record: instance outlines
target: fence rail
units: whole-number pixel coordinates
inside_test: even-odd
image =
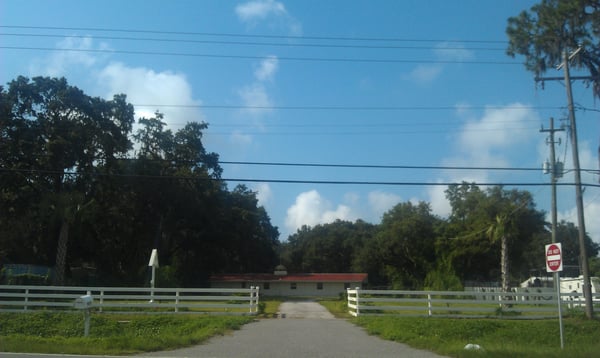
[[[259,301],[259,287],[252,287],[245,289],[172,288],[95,287],[43,286],[22,286],[0,285],[0,312],[26,312],[40,310],[75,310],[74,303],[80,296],[89,295],[93,298],[92,309],[98,312],[123,313],[191,313],[245,315],[252,315],[257,314]]]
[[[347,301],[349,313],[354,316],[365,315],[385,315],[424,316],[468,318],[499,317],[503,318],[524,319],[557,318],[558,314],[556,293],[541,292],[486,292],[464,291],[414,291],[392,290],[368,290],[356,288],[347,290]],[[579,308],[585,305],[583,297],[576,293],[561,293],[561,306],[568,308]],[[599,302],[600,294],[594,294],[594,302]]]

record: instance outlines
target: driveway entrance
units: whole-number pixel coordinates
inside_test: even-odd
[[[212,338],[205,344],[189,348],[165,352],[158,352],[141,355],[143,357],[239,357],[255,358],[276,357],[302,358],[307,357],[355,358],[364,357],[393,358],[402,357],[431,358],[440,356],[430,352],[414,349],[402,344],[383,340],[374,336],[370,336],[362,329],[342,319],[336,319],[322,306],[315,302],[285,302],[280,307],[280,319],[262,319],[244,326],[230,335]]]
[[[278,317],[282,318],[286,318],[321,319],[336,319],[326,308],[319,304],[315,302],[309,301],[300,301],[296,302],[284,302],[280,305]]]

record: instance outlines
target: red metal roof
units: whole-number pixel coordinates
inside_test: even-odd
[[[272,274],[223,274],[213,275],[210,277],[210,281],[232,282],[261,282],[276,281],[299,282],[366,282],[367,280],[368,274],[364,273],[302,273],[298,274],[291,274],[280,276]]]

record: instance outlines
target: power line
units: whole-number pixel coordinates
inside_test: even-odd
[[[46,34],[18,33],[0,33],[0,36],[46,38],[72,38],[85,39],[89,38],[105,40],[118,40],[125,41],[173,43],[207,44],[226,45],[263,46],[286,47],[334,48],[371,49],[392,49],[415,50],[437,50],[441,51],[448,50],[491,51],[505,51],[505,48],[480,47],[446,46],[442,47],[437,46],[377,45],[336,44],[298,43],[255,42],[243,41],[205,40],[162,38],[111,36],[86,35]]]
[[[442,186],[461,185],[466,182],[422,182],[417,181],[413,182],[387,181],[354,181],[332,180],[314,180],[247,178],[217,178],[192,176],[158,175],[127,174],[105,173],[83,173],[75,171],[62,171],[27,169],[14,169],[0,168],[0,171],[9,172],[40,174],[55,174],[71,176],[85,175],[101,177],[145,178],[150,179],[167,179],[184,180],[207,181],[219,181],[248,183],[268,183],[291,184],[316,184],[339,185],[372,185],[395,186]],[[552,184],[548,183],[522,182],[467,182],[470,184],[481,186],[513,186],[517,187],[522,186],[548,186]],[[572,186],[576,184],[572,183],[560,182],[555,184],[562,186]],[[600,184],[582,184],[583,186],[596,187],[600,187]]]
[[[482,170],[489,171],[540,171],[540,167],[490,167],[468,166],[426,166],[404,165],[380,165],[358,164],[345,164],[323,163],[300,163],[278,162],[262,162],[240,161],[224,161],[220,160],[219,164],[241,165],[262,166],[281,166],[304,167],[317,167],[340,168],[352,168],[375,169],[407,169],[430,170],[455,170],[478,171]],[[600,174],[600,170],[590,169],[580,169],[583,171],[590,173],[596,173]],[[565,170],[566,173],[573,170]]]
[[[420,110],[425,111],[433,111],[456,110],[458,106],[354,106],[332,105],[300,105],[278,106],[239,105],[232,105],[210,104],[206,105],[202,104],[151,104],[143,103],[132,105],[142,107],[188,108],[211,109],[246,109],[269,110],[323,110],[346,111],[416,111]],[[497,106],[470,106],[465,108],[472,110],[492,110],[496,109],[519,110],[526,109],[549,110],[565,110],[566,106]]]
[[[398,38],[392,37],[355,37],[333,36],[305,36],[283,35],[249,34],[229,33],[207,32],[162,31],[156,30],[104,28],[90,27],[65,27],[43,26],[2,25],[0,25],[0,28],[25,29],[50,30],[83,31],[106,32],[138,33],[149,34],[172,35],[197,36],[229,37],[246,38],[260,38],[298,40],[331,40],[335,41],[388,42],[397,42],[450,43],[465,43],[508,44],[507,40],[459,40],[437,39]]]
[[[94,49],[68,48],[33,47],[20,46],[0,46],[0,49],[11,50],[44,51],[59,52],[63,51],[68,52],[93,53],[111,53],[133,55],[160,56],[193,57],[227,59],[264,60],[271,58],[267,56],[237,55],[208,54],[177,52],[143,51],[125,50]],[[393,59],[371,58],[338,58],[316,57],[304,57],[278,56],[278,60],[286,61],[309,62],[360,63],[397,64],[401,63],[440,64],[461,64],[484,65],[522,65],[518,62],[498,61],[452,60],[434,60],[412,59]]]
[[[237,161],[225,161],[219,160],[220,164],[240,165],[263,166],[282,166],[305,167],[317,167],[340,168],[352,168],[375,169],[412,169],[435,170],[473,170],[506,171],[540,171],[540,168],[512,167],[478,167],[456,166],[426,166],[404,165],[380,165],[358,164],[336,164],[314,163],[301,163],[279,162],[259,162]]]

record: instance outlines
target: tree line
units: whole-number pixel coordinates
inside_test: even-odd
[[[371,286],[401,289],[461,290],[466,282],[497,283],[507,289],[532,276],[545,275],[544,245],[552,242],[548,224],[544,219],[545,213],[536,208],[530,192],[514,189],[509,190],[498,186],[482,189],[475,184],[463,183],[450,186],[445,192],[452,208],[450,216],[446,219],[434,215],[429,204],[424,202],[415,203],[407,202],[400,203],[384,214],[380,224],[370,224],[360,220],[355,222],[341,221],[309,227],[302,227],[282,245],[282,261],[291,272],[367,272]],[[563,244],[565,274],[578,276],[580,266],[577,228],[573,223],[563,221],[558,226],[558,240]],[[600,245],[586,237],[587,254],[592,258],[593,272],[600,275],[600,260],[597,256]]]
[[[135,127],[134,108],[121,93],[108,100],[88,95],[62,78],[18,77],[0,90],[0,262],[54,267],[53,284],[141,285],[148,282],[148,258],[152,249],[157,247],[161,266],[157,283],[163,286],[205,286],[208,276],[215,273],[251,273],[270,272],[281,262],[292,272],[367,272],[371,285],[403,288],[459,289],[465,281],[501,281],[505,287],[544,268],[543,246],[551,241],[544,212],[537,209],[530,192],[499,187],[481,188],[474,184],[466,183],[450,186],[445,193],[453,209],[446,220],[434,215],[428,203],[399,203],[383,215],[380,223],[338,221],[313,227],[303,227],[282,243],[265,209],[258,204],[256,193],[241,184],[230,190],[222,179],[218,153],[206,152],[202,140],[207,123],[192,121],[175,132],[167,128],[162,114],[158,112],[151,118],[139,118]],[[562,222],[558,227],[567,267],[579,265],[577,229],[572,223]],[[599,246],[587,237],[588,256],[596,257]]]
[[[153,118],[140,118],[134,132],[134,109],[124,95],[116,95],[110,100],[90,96],[61,78],[36,77],[31,79],[19,77],[0,90],[0,262],[33,264],[54,267],[54,284],[74,283],[74,268],[87,268],[87,278],[95,284],[138,284],[147,281],[147,262],[152,248],[158,248],[161,267],[159,281],[173,285],[199,285],[205,282],[209,274],[219,272],[258,272],[271,270],[277,262],[279,230],[272,225],[265,209],[258,205],[256,193],[241,185],[229,190],[222,178],[217,153],[206,152],[201,138],[208,124],[192,121],[176,132],[165,127],[163,115],[157,112]]]

